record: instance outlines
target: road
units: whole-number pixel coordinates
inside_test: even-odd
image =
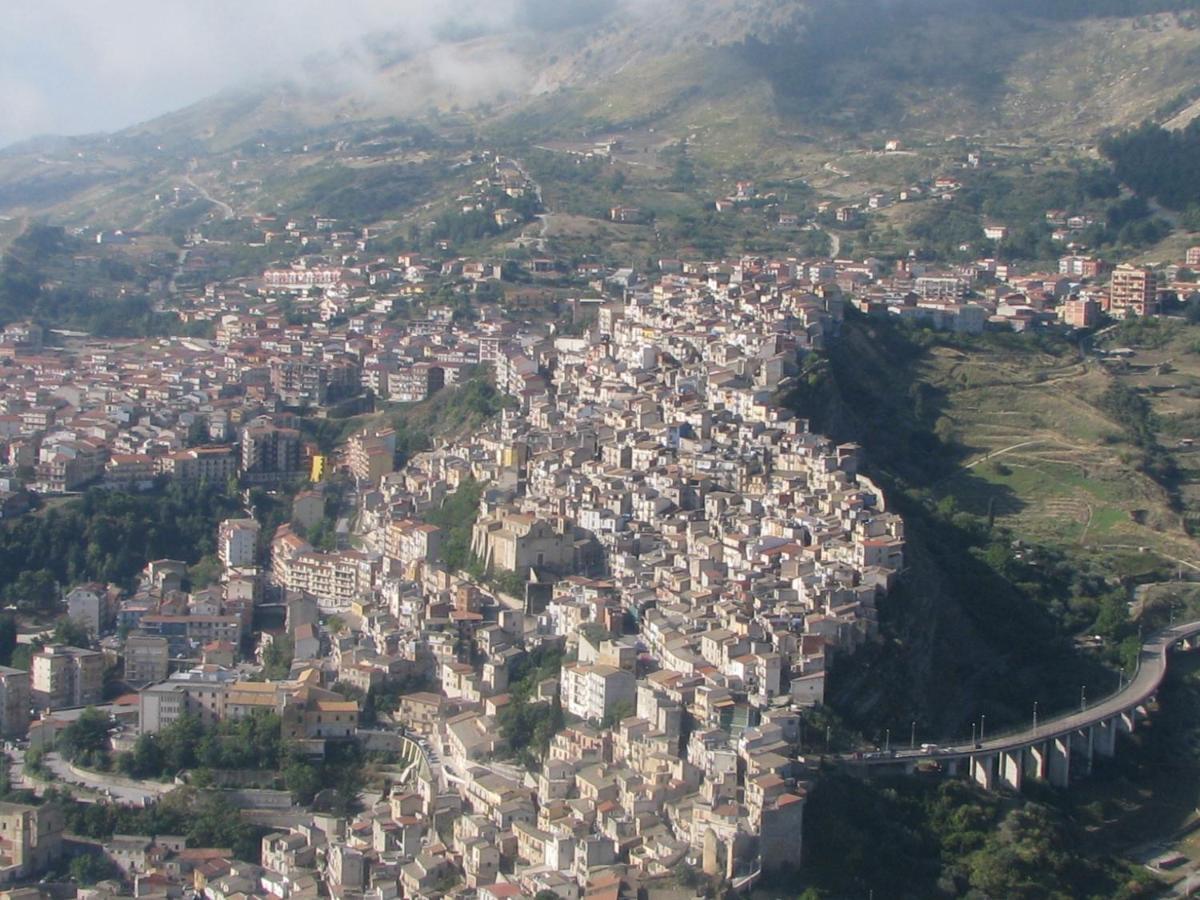
[[[1155,695],[1166,673],[1170,648],[1180,640],[1200,634],[1200,621],[1173,626],[1157,633],[1144,643],[1141,651],[1138,670],[1133,679],[1120,690],[1083,709],[1043,720],[1034,727],[1000,735],[972,746],[969,741],[942,749],[935,755],[916,750],[905,750],[872,759],[860,759],[852,754],[843,754],[842,759],[850,764],[885,765],[908,759],[934,759],[963,758],[985,753],[1014,751],[1048,739],[1085,729],[1101,721],[1115,717],[1146,702]]]
[[[970,469],[986,461],[1009,452],[1029,446],[1044,443],[1042,440],[1029,440],[1002,448],[988,453],[984,456],[964,466],[965,469]]]
[[[235,218],[235,212],[229,204],[217,199],[205,188],[194,180],[190,173],[185,176],[185,181],[203,197],[207,201],[221,209],[223,215],[226,220]]]
[[[102,775],[89,773],[79,774],[72,772],[67,763],[58,753],[52,752],[45,755],[44,763],[57,780],[109,797],[117,803],[128,805],[141,806],[154,801],[175,788],[174,784],[148,781],[140,782],[138,787],[114,784]]]

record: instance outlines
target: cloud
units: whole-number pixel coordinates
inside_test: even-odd
[[[382,33],[397,33],[415,45],[430,44],[435,26],[449,15],[496,19],[498,8],[512,10],[508,3],[484,3],[472,0],[451,5],[402,0],[224,0],[127,0],[106,4],[79,3],[75,0],[39,0],[7,11],[4,29],[0,29],[0,146],[41,133],[73,134],[121,128],[194,102],[223,89],[280,76],[302,61],[343,56],[361,60],[364,40]]]

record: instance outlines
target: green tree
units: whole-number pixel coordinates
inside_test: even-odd
[[[56,620],[52,639],[54,643],[86,649],[90,648],[92,644],[91,636],[86,626],[79,622],[66,617]]]
[[[57,739],[56,746],[65,758],[90,766],[96,766],[106,762],[109,739],[110,718],[107,714],[93,707],[88,707],[79,717],[64,728]]]
[[[0,617],[0,665],[11,665],[13,653],[17,646],[18,623],[15,616],[3,613]]]
[[[119,879],[120,873],[115,864],[99,853],[85,853],[79,854],[72,858],[68,868],[71,880],[77,884],[84,886],[91,886],[100,881],[111,879]]]

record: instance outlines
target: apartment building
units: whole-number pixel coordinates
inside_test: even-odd
[[[349,464],[351,472],[360,485],[377,486],[382,478],[394,470],[397,441],[396,433],[391,427],[376,431],[364,431],[353,436],[349,443]]]
[[[287,590],[312,594],[323,612],[333,612],[347,609],[354,600],[370,591],[378,559],[376,555],[349,550],[330,553],[318,552],[286,526],[281,526],[272,545],[272,576],[277,585]]]
[[[169,640],[161,635],[139,634],[130,634],[126,640],[124,650],[124,677],[127,684],[138,686],[164,680],[169,673]]]
[[[563,707],[570,714],[593,721],[599,721],[620,704],[624,704],[632,716],[635,707],[636,695],[636,679],[632,673],[612,666],[573,664],[563,667],[561,675],[561,694]]]
[[[302,446],[300,434],[296,429],[279,427],[262,422],[245,427],[242,432],[241,467],[244,474],[250,480],[268,481],[273,480],[284,480],[297,474],[301,469]]]
[[[253,518],[224,519],[219,528],[218,537],[218,555],[223,565],[227,568],[254,566],[257,556],[257,545],[260,529],[259,523]]]
[[[1130,316],[1144,316],[1156,314],[1158,310],[1157,295],[1157,279],[1153,269],[1123,264],[1113,270],[1109,291],[1107,311],[1112,315],[1119,318]]]
[[[41,709],[56,709],[92,705],[100,701],[102,694],[104,659],[100,652],[52,644],[33,655],[32,662],[31,695],[34,706]]]

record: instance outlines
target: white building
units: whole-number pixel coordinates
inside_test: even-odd
[[[619,704],[624,703],[632,716],[635,709],[636,695],[636,679],[632,673],[612,666],[572,664],[563,667],[561,682],[562,703],[565,710],[575,716],[594,721],[600,721]]]

